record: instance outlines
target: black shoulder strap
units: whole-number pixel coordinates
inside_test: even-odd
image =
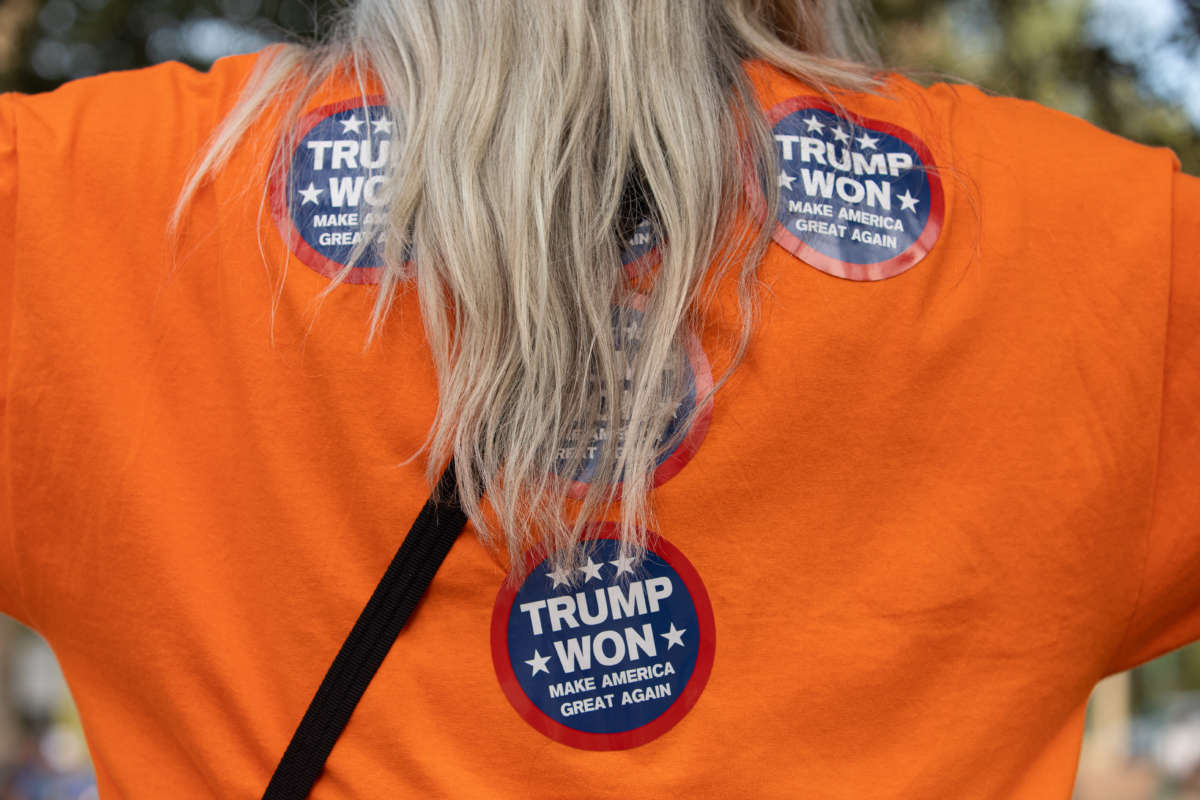
[[[457,504],[457,483],[452,460],[433,494],[425,504],[334,660],[291,740],[263,796],[263,800],[304,800],[317,780],[332,748],[348,722],[353,711],[403,626],[413,611],[466,522],[466,518]],[[436,502],[439,497],[448,499],[444,505]]]

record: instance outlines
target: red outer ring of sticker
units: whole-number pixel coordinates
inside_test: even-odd
[[[792,97],[774,106],[765,114],[772,129],[783,118],[799,110],[812,109],[825,111],[861,127],[897,138],[911,147],[922,161],[930,188],[931,207],[928,221],[921,235],[905,252],[888,260],[869,264],[856,264],[837,260],[815,249],[788,231],[778,220],[769,217],[761,192],[747,172],[746,188],[752,210],[764,224],[774,220],[775,228],[772,237],[775,242],[793,255],[821,271],[836,277],[856,281],[876,281],[894,277],[907,271],[925,258],[939,239],[945,217],[945,199],[942,185],[932,153],[924,143],[908,130],[891,123],[855,115],[847,116],[822,99],[814,97]]]
[[[690,679],[673,703],[657,718],[639,727],[620,733],[594,733],[576,730],[560,723],[546,714],[525,694],[516,677],[507,648],[507,626],[519,587],[504,584],[497,597],[492,614],[491,637],[493,664],[501,688],[512,706],[529,725],[549,738],[578,749],[601,751],[628,749],[643,745],[661,736],[677,724],[696,704],[710,677],[715,655],[715,622],[710,600],[699,574],[691,563],[674,545],[656,534],[650,534],[648,548],[671,566],[683,581],[691,597],[700,627],[697,659]],[[589,526],[586,539],[619,539],[619,528],[615,523],[603,522]],[[545,558],[531,553],[525,564],[527,574]]]
[[[318,252],[305,241],[287,212],[285,188],[290,178],[291,162],[290,158],[287,170],[277,174],[270,184],[269,198],[271,210],[278,230],[288,249],[306,265],[323,276],[333,279],[345,269],[345,265],[330,259]],[[380,95],[373,95],[363,98],[354,98],[322,106],[307,113],[300,118],[297,125],[296,143],[300,142],[315,126],[333,114],[353,108],[386,104],[386,99]],[[383,267],[353,267],[343,282],[354,284],[379,284]]]
[[[698,407],[691,426],[676,448],[655,470],[652,477],[652,487],[657,488],[678,474],[694,457],[704,440],[710,427],[713,410],[713,396],[714,382],[710,363],[698,337],[694,332],[690,332],[687,341],[687,356],[696,384],[696,400]],[[582,499],[586,494],[590,482],[575,480],[567,490],[567,496],[576,499]],[[628,305],[636,310],[644,310],[647,299],[645,295],[637,294],[632,297]],[[620,497],[620,485],[614,496]]]

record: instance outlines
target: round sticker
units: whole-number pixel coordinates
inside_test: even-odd
[[[651,484],[656,488],[674,477],[690,462],[705,438],[711,421],[713,380],[710,363],[696,334],[689,333],[685,352],[683,385],[687,388],[667,428],[658,440],[659,446],[670,443],[659,455]],[[572,482],[567,495],[576,498],[584,497],[600,460],[599,449],[609,433],[603,425],[587,436],[578,425],[575,439],[566,443],[559,456],[559,475],[563,474],[578,456],[579,467],[571,478]],[[639,294],[628,308],[615,307],[612,314],[617,347],[636,347],[639,341],[638,324],[645,298]],[[624,429],[617,432],[618,447],[623,444],[624,433]],[[625,380],[623,389],[627,394],[631,387],[630,380]],[[684,428],[690,418],[691,426]]]
[[[620,556],[615,524],[596,525],[585,562],[570,571],[554,571],[546,560],[534,566],[520,587],[505,586],[496,598],[491,629],[493,661],[501,688],[520,716],[534,728],[554,740],[580,749],[609,750],[637,747],[666,733],[694,707],[708,680],[714,658],[715,626],[710,602],[700,576],[678,549],[660,537],[652,536],[649,553],[637,569]]]
[[[365,107],[361,98],[328,105],[308,113],[300,121],[298,143],[281,183],[272,186],[271,207],[279,230],[289,248],[305,265],[330,278],[344,270],[369,227],[385,212],[386,173],[395,123],[381,98],[368,98]],[[345,281],[358,284],[379,283],[384,261],[381,242],[368,243]]]
[[[831,106],[816,98],[791,98],[768,112],[782,171],[776,176],[780,197],[774,240],[795,256],[830,275],[857,281],[881,280],[901,274],[921,261],[938,241],[944,219],[945,203],[941,182],[930,150],[911,132],[890,123],[840,116]]]
[[[658,241],[657,232],[651,220],[643,220],[634,230],[632,235],[626,243],[621,258],[628,275],[632,277],[654,268],[659,263],[661,255],[658,249]]]

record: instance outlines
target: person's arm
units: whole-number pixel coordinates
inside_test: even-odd
[[[1110,671],[1118,672],[1200,639],[1200,178],[1178,175],[1174,187],[1172,282],[1167,325],[1160,444],[1153,509],[1144,563],[1130,566],[1143,572],[1138,602]],[[1148,409],[1147,418],[1155,417]]]
[[[14,262],[16,246],[17,172],[16,136],[11,95],[0,95],[0,611],[27,622],[20,587],[20,576],[17,561],[15,534],[12,525],[8,454],[8,417],[7,412],[9,335],[11,328],[11,306]]]

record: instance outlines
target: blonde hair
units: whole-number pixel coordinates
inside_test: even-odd
[[[760,59],[793,74],[818,91],[874,88],[873,57],[857,3],[838,0],[357,0],[343,15],[325,42],[287,47],[264,56],[237,105],[218,129],[182,193],[175,222],[198,187],[221,167],[255,119],[282,106],[282,130],[270,169],[275,176],[286,170],[299,114],[322,82],[339,73],[360,85],[381,87],[397,126],[387,173],[388,216],[380,231],[386,256],[367,339],[376,335],[398,291],[414,285],[438,376],[439,406],[426,446],[430,481],[452,457],[459,477],[458,500],[485,542],[502,545],[516,574],[530,549],[551,553],[561,566],[577,557],[585,525],[618,509],[623,553],[639,556],[651,518],[654,467],[691,420],[668,430],[686,391],[684,362],[691,330],[721,275],[736,275],[742,327],[728,368],[742,356],[753,328],[755,273],[770,236],[748,213],[744,185],[762,186],[770,209],[776,204],[774,144],[743,62]],[[623,241],[644,216],[657,236],[662,260],[652,275],[631,278],[620,265]],[[593,461],[584,457],[580,432],[601,432]],[[582,498],[570,499],[572,479],[586,469],[589,481]],[[349,275],[353,263],[331,281],[330,290]],[[636,327],[636,347],[625,337]],[[712,398],[697,397],[697,411]]]

